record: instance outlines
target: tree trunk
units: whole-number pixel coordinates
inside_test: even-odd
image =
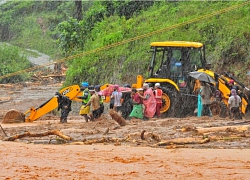
[[[178,138],[176,139],[169,140],[163,141],[162,141],[154,145],[155,146],[161,146],[174,145],[172,144],[177,145],[193,144],[202,144],[207,143],[211,140],[208,138],[203,139],[191,138]]]
[[[60,137],[65,140],[72,140],[72,138],[68,136],[65,135],[58,130],[53,130],[49,131],[41,133],[35,133],[25,132],[21,134],[17,134],[13,136],[5,138],[4,141],[16,141],[14,140],[19,139],[25,137],[39,137],[51,135],[56,135]]]
[[[76,11],[76,18],[79,22],[80,21],[83,19],[82,8],[82,0],[77,0],[75,1]]]
[[[218,127],[204,128],[200,128],[196,129],[196,130],[198,134],[202,134],[210,132],[223,132],[221,131],[228,132],[242,132],[250,130],[250,125],[244,125],[240,126],[226,126]]]

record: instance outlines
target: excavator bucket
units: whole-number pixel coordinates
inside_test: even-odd
[[[22,113],[16,110],[12,109],[8,111],[5,115],[2,121],[2,123],[6,123],[4,124],[11,123],[21,123],[25,121],[25,115]]]

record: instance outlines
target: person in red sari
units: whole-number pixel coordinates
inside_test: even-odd
[[[156,100],[152,90],[147,83],[144,83],[142,88],[144,89],[144,93],[142,97],[141,95],[139,96],[143,99],[143,103],[145,107],[144,112],[144,120],[148,120],[149,118],[153,118],[154,114],[155,116],[156,108]]]

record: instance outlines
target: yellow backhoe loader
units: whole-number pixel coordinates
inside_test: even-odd
[[[148,69],[150,74],[146,80],[140,75],[137,76],[137,83],[132,85],[132,87],[137,88],[142,87],[143,82],[150,83],[151,87],[156,83],[160,83],[163,91],[163,98],[162,96],[163,105],[161,109],[162,114],[167,117],[184,117],[190,115],[194,115],[194,112],[197,106],[197,101],[198,89],[200,88],[200,84],[199,80],[190,77],[189,73],[193,71],[203,72],[212,77],[216,82],[211,84],[212,89],[214,92],[217,88],[223,96],[222,101],[215,101],[211,104],[211,108],[213,115],[219,115],[224,118],[228,113],[227,107],[230,91],[230,87],[228,87],[227,83],[229,79],[234,79],[237,85],[241,87],[243,93],[242,98],[242,106],[241,110],[243,115],[250,114],[249,100],[249,90],[241,83],[233,77],[231,77],[227,74],[220,75],[210,70],[209,64],[206,62],[205,55],[205,46],[201,43],[197,42],[175,41],[167,41],[163,42],[152,42],[151,45],[152,58]]]

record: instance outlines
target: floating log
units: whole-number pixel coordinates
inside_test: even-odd
[[[250,125],[244,125],[240,126],[223,126],[219,127],[203,128],[197,128],[196,131],[198,134],[202,134],[210,132],[223,132],[221,131],[228,132],[240,132],[249,131],[250,129]]]
[[[116,111],[112,110],[110,110],[109,113],[112,118],[113,119],[121,126],[125,126],[126,124],[126,122],[124,118],[119,115]]]
[[[25,132],[21,134],[17,134],[13,136],[5,138],[4,141],[16,141],[14,140],[19,139],[25,137],[40,137],[52,135],[56,135],[65,140],[72,140],[72,138],[63,134],[63,133],[58,130],[53,130],[49,131],[40,133],[35,133]]]
[[[203,144],[208,142],[211,140],[208,138],[203,139],[191,138],[179,138],[170,140],[164,141],[162,141],[154,145],[155,146],[166,146],[175,144],[176,145],[194,144]]]

